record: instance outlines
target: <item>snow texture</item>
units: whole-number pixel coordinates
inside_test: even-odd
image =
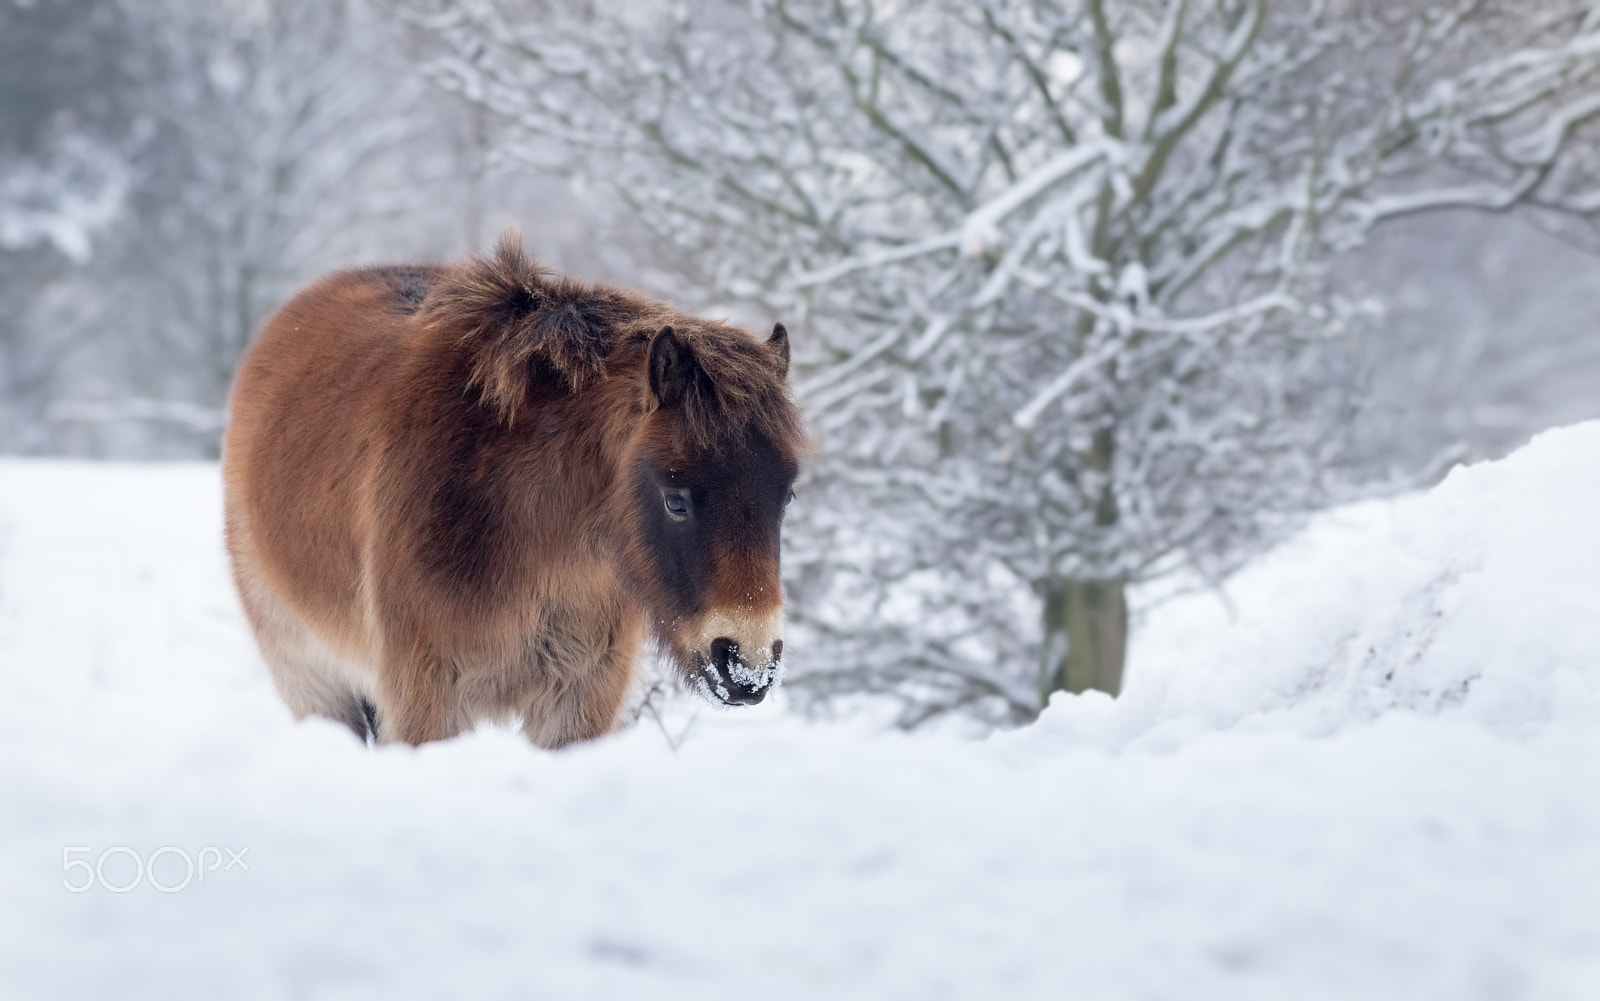
[[[365,748],[332,722],[293,723],[275,696],[240,618],[221,556],[216,468],[0,461],[0,997],[27,998],[753,997],[1211,999],[1580,999],[1600,996],[1600,633],[1600,423],[1548,433],[1505,461],[1458,470],[1430,494],[1334,511],[1228,584],[1226,597],[1184,596],[1154,607],[1138,636],[1125,696],[1058,696],[1034,726],[979,742],[802,721],[773,706],[705,715],[674,749],[651,724],[556,754],[495,728],[424,748]],[[168,887],[184,882],[186,853],[204,877],[168,894],[142,882],[122,894],[85,881],[87,868],[63,868],[68,847],[119,886],[133,880],[135,854]]]

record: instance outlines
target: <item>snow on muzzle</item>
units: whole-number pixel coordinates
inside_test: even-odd
[[[762,701],[770,689],[780,683],[782,670],[782,611],[754,615],[713,611],[704,618],[692,644],[700,668],[696,686],[704,696],[727,705],[753,705]]]

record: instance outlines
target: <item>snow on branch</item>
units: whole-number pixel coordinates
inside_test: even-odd
[[[114,154],[82,136],[68,136],[55,145],[42,162],[0,164],[0,249],[15,250],[42,244],[50,246],[75,263],[82,264],[91,257],[93,236],[119,218],[130,182],[126,164]]]
[[[1117,329],[1125,332],[1142,331],[1176,334],[1195,334],[1230,326],[1271,311],[1291,311],[1301,306],[1292,297],[1276,292],[1201,316],[1170,318],[1137,314],[1120,303],[1103,303],[1069,292],[1053,293],[1063,301],[1107,321]],[[1048,383],[1025,405],[1013,414],[1010,422],[1020,430],[1031,430],[1048,406],[1074,388],[1075,384],[1111,358],[1103,349],[1100,353],[1084,353],[1063,372]],[[1107,345],[1115,349],[1121,345]]]
[[[1055,185],[1069,178],[1104,158],[1115,155],[1118,143],[1102,141],[1081,144],[1064,151],[1025,176],[969,214],[961,227],[959,241],[961,252],[968,257],[980,255],[999,242],[999,224]]]

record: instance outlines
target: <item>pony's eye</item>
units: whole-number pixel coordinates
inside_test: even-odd
[[[683,494],[674,492],[664,494],[664,502],[667,511],[675,517],[686,517],[689,510],[688,500]]]
[[[786,507],[790,503],[792,503],[796,496],[795,491],[791,489],[789,492],[785,502]]]

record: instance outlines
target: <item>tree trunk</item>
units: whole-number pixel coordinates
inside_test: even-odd
[[[1094,689],[1116,696],[1120,691],[1125,659],[1128,629],[1125,578],[1093,579],[1049,577],[1040,590],[1043,598],[1042,626],[1041,704],[1056,689],[1076,693]],[[1084,463],[1087,468],[1106,474],[1112,469],[1115,448],[1114,425],[1108,424],[1097,429]],[[1109,480],[1096,499],[1095,525],[1104,530],[1116,524],[1119,514],[1116,496]],[[1080,333],[1086,336],[1088,326],[1080,326]]]
[[[1041,692],[1044,698],[1057,689],[1077,693],[1092,689],[1115,695],[1120,691],[1127,641],[1126,580],[1089,580],[1052,578],[1043,586]]]

